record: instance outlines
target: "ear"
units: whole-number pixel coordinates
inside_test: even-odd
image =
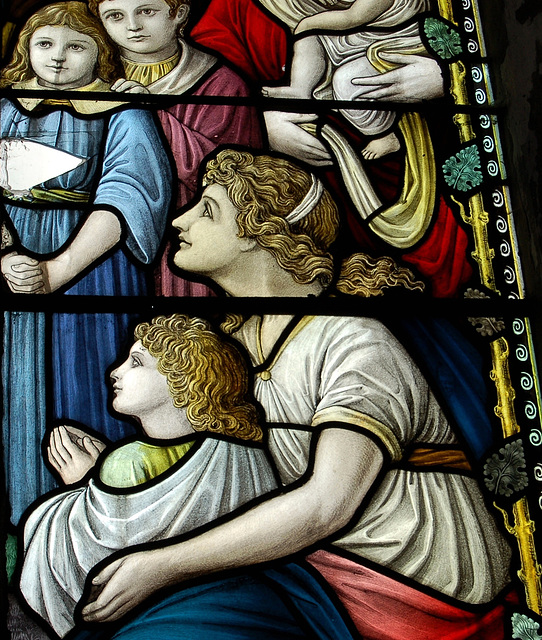
[[[175,18],[176,22],[179,24],[183,24],[187,20],[190,9],[189,5],[180,5],[179,9]]]
[[[251,252],[261,248],[258,244],[255,238],[242,238],[243,242],[242,249],[240,250],[244,253],[246,253]]]

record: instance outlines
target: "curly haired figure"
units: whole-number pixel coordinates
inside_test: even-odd
[[[87,573],[100,561],[124,546],[178,535],[226,514],[276,486],[274,474],[263,450],[257,445],[263,439],[255,406],[250,402],[247,366],[238,350],[212,330],[206,321],[181,315],[159,317],[136,326],[134,343],[126,360],[110,373],[114,410],[135,418],[143,432],[134,438],[109,446],[74,426],[59,426],[51,430],[48,449],[49,461],[65,484],[77,485],[50,497],[30,513],[25,530],[25,556],[21,579],[21,590],[28,603],[63,637],[72,627],[75,607],[82,594]]]

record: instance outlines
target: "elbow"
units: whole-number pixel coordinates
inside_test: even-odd
[[[338,496],[328,489],[315,486],[309,481],[306,486],[307,492],[309,497],[307,502],[312,506],[308,520],[308,526],[310,530],[310,536],[314,542],[327,538],[348,525],[354,516],[360,503],[352,496]]]

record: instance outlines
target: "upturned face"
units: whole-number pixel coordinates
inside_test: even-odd
[[[114,395],[113,408],[120,413],[138,418],[144,424],[147,435],[155,438],[164,439],[176,438],[184,434],[183,429],[179,430],[179,423],[161,421],[156,432],[149,432],[148,424],[154,425],[154,421],[148,419],[153,413],[159,414],[163,408],[173,408],[173,399],[169,391],[166,376],[159,372],[157,366],[158,360],[142,345],[141,341],[137,341],[131,348],[128,358],[121,365],[111,372],[110,377]],[[186,415],[182,409],[175,410]]]
[[[149,63],[162,61],[175,54],[178,48],[177,32],[180,24],[185,21],[188,11],[188,7],[182,6],[175,17],[170,17],[170,8],[164,0],[105,0],[99,4],[100,18],[110,37],[119,47],[123,56],[128,59],[137,62]]]
[[[49,88],[62,89],[66,90],[79,88],[89,84],[94,80],[98,56],[98,47],[96,43],[91,37],[73,30],[66,26],[45,26],[37,29],[31,37],[29,45],[30,63],[40,85]]]
[[[216,278],[236,267],[242,268],[241,263],[244,253],[251,250],[254,245],[254,240],[240,237],[237,222],[238,211],[229,199],[226,189],[220,185],[214,184],[204,189],[201,199],[195,206],[173,221],[173,227],[179,231],[179,248],[174,257],[176,266],[189,272]]]

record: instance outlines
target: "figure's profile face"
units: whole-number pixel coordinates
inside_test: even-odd
[[[230,271],[238,265],[244,254],[254,246],[254,240],[239,237],[237,218],[238,211],[229,199],[225,188],[220,185],[212,184],[205,189],[199,202],[191,209],[173,221],[174,228],[178,230],[180,246],[173,258],[176,266],[189,272],[216,278]]]
[[[182,6],[175,17],[170,17],[170,8],[164,0],[105,0],[99,4],[99,14],[103,24],[112,40],[118,45],[123,56],[130,60],[137,62],[160,62],[172,56],[178,50],[177,35],[179,25],[185,21],[188,10],[187,6]]]
[[[44,26],[36,30],[30,39],[29,45],[30,63],[40,85],[48,88],[63,89],[67,90],[79,88],[89,84],[94,80],[98,56],[98,47],[95,41],[89,36],[78,32],[66,26]]]
[[[158,360],[142,345],[141,341],[137,341],[132,347],[126,361],[112,371],[110,377],[114,395],[113,404],[114,409],[120,413],[138,418],[146,425],[153,422],[145,419],[165,407],[173,407],[173,399],[169,391],[166,376],[159,372],[157,368]],[[178,424],[161,422],[159,432],[150,434],[147,428],[145,430],[150,437],[165,439],[179,437]]]

